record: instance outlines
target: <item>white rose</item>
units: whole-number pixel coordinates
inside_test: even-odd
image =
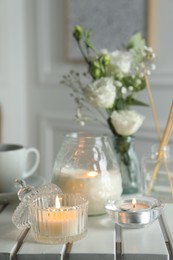
[[[89,102],[95,107],[105,108],[109,108],[113,106],[114,101],[116,97],[116,91],[115,87],[111,78],[108,78],[104,77],[106,78],[101,78],[88,85],[85,91],[85,95]]]
[[[132,63],[132,55],[131,53],[126,51],[121,51],[117,50],[113,52],[108,54],[109,60],[110,58],[110,64],[108,66],[108,74],[109,74],[113,75],[117,73],[121,73],[125,74],[129,73]]]
[[[143,116],[135,111],[129,110],[122,110],[118,111],[114,111],[111,116],[111,121],[117,133],[124,136],[132,135],[139,129],[142,124],[144,120],[144,116]]]

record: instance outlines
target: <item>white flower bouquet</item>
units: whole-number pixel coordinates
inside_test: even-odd
[[[116,151],[119,156],[120,160],[127,168],[130,182],[132,182],[131,171],[131,166],[133,163],[130,157],[128,140],[136,133],[143,123],[144,116],[131,108],[134,106],[148,106],[146,104],[136,98],[137,94],[146,88],[145,80],[145,76],[151,74],[151,71],[155,69],[154,61],[155,57],[152,48],[146,46],[145,42],[140,33],[134,34],[129,40],[126,46],[121,50],[117,50],[110,52],[106,49],[97,51],[93,46],[91,42],[91,30],[86,30],[78,26],[74,27],[73,35],[77,43],[83,57],[88,67],[87,71],[82,74],[74,71],[70,71],[69,74],[63,77],[62,83],[67,86],[72,90],[71,94],[74,98],[75,102],[77,106],[75,118],[83,125],[88,121],[93,119],[101,122],[109,128],[117,140],[117,138],[121,141],[121,145],[115,145]],[[92,109],[99,113],[101,117],[95,116]]]

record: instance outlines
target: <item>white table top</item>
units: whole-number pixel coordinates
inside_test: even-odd
[[[173,220],[172,216],[173,208],[173,204],[167,204],[165,207],[161,218],[148,227],[139,229],[123,229],[116,225],[109,219],[107,215],[104,215],[96,217],[89,217],[88,230],[86,237],[72,244],[62,245],[51,245],[39,243],[33,240],[29,229],[19,230],[15,227],[11,220],[12,215],[17,204],[12,203],[5,206],[0,205],[0,260],[14,259],[21,260],[40,260],[56,260],[68,259],[73,260],[110,260],[121,259],[121,255],[126,260],[144,260],[142,259],[159,260],[170,259],[170,251],[173,250]]]

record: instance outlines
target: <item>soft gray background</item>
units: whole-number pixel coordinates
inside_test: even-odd
[[[122,48],[122,45],[126,43],[131,35],[137,32],[141,32],[144,37],[146,37],[146,31],[147,11],[147,1],[141,0],[86,0],[67,0],[67,18],[65,22],[67,23],[67,31],[69,42],[67,45],[68,47],[68,54],[69,58],[76,59],[80,58],[81,56],[73,37],[72,38],[73,27],[76,25],[80,25],[84,28],[88,29],[92,29],[93,33],[92,38],[92,42],[96,49],[101,49],[105,48],[113,51],[118,48]]]

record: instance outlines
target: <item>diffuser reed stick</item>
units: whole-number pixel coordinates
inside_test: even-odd
[[[161,135],[159,126],[156,112],[154,104],[151,90],[147,74],[147,72],[146,71],[144,76],[147,90],[149,98],[151,108],[156,130],[159,140],[161,139]],[[152,176],[149,186],[148,191],[148,193],[151,192],[156,176],[159,169],[160,168],[160,162],[158,161],[159,163],[156,163]],[[168,179],[170,185],[172,196],[173,194],[173,185],[171,175],[168,167],[165,161],[163,162],[164,166],[167,173]],[[167,140],[165,140],[165,145],[168,144],[168,141],[170,137],[172,132],[170,128],[168,133],[166,132],[167,136]],[[172,111],[173,103],[170,110],[170,112],[169,116],[168,121],[170,117],[171,119]],[[162,143],[164,143],[163,140]],[[163,155],[163,150],[162,153]],[[166,131],[166,127],[165,130]],[[167,123],[168,125],[168,122]],[[165,137],[166,139],[166,136]]]
[[[147,90],[150,103],[150,105],[152,112],[153,117],[155,125],[155,127],[159,140],[161,136],[161,135],[159,126],[156,112],[154,104],[151,90],[148,78],[146,71],[144,77],[145,78],[146,88]]]
[[[157,163],[155,165],[152,175],[149,185],[148,190],[148,192],[151,192],[153,186],[159,169],[160,168],[160,164],[162,159],[164,160],[164,148],[168,143],[172,133],[173,129],[173,102],[170,109],[170,111],[166,125],[164,131],[162,138],[160,142],[160,145],[158,151]],[[164,163],[164,165],[168,175],[168,178],[171,189],[172,194],[173,196],[173,188],[171,175],[169,171],[168,167],[166,163]]]

